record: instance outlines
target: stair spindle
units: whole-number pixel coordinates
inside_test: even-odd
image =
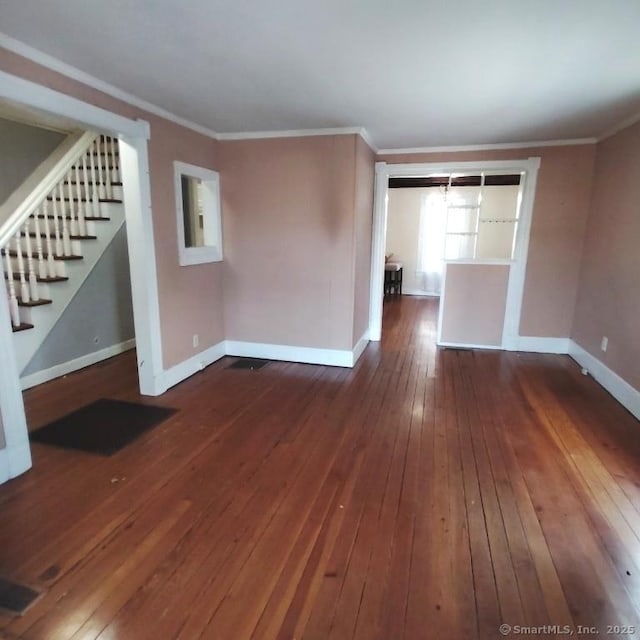
[[[118,141],[115,137],[111,137],[111,146],[113,162],[112,168],[111,175],[112,182],[117,183],[121,181],[120,177],[119,164],[119,153],[118,155],[119,147]]]
[[[38,266],[38,277],[41,279],[47,279],[47,266],[44,258],[42,236],[40,228],[40,220],[39,218],[40,212],[37,208],[33,215],[35,230],[36,247]]]
[[[39,295],[37,277],[34,265],[30,232],[30,220],[28,217],[23,227],[24,229],[24,234],[27,257],[27,275],[29,295],[31,300],[39,300],[40,296]]]
[[[6,271],[7,275],[9,309],[11,318],[12,325],[18,328],[21,324],[19,308],[15,288],[15,284],[13,272],[13,267],[9,253],[9,246],[7,245],[5,252]]]
[[[20,284],[20,299],[24,302],[28,303],[30,300],[30,294],[25,272],[25,267],[22,246],[22,240],[20,231],[17,231],[14,237],[14,245],[16,254],[18,269],[18,273]]]
[[[93,151],[93,145],[92,145],[89,152],[90,164],[91,180],[92,188],[91,192],[92,212],[93,217],[97,218],[100,217],[100,213],[99,192],[97,187],[98,179],[96,171],[95,162]]]
[[[112,162],[110,158],[110,137],[103,137],[104,143],[105,174],[106,191],[106,195],[108,199],[112,199],[113,197],[112,181],[111,172]]]
[[[98,194],[100,199],[106,199],[106,195],[105,182],[103,179],[103,167],[102,158],[100,154],[100,142],[101,138],[98,138],[95,143],[96,155],[97,159],[98,175],[99,186],[98,187]]]
[[[78,205],[77,211],[79,235],[83,236],[87,236],[85,219],[86,211],[86,199],[83,195],[80,178],[80,168],[76,162],[75,171],[76,191],[77,195]],[[83,178],[83,184],[86,185],[86,174]]]
[[[43,212],[45,223],[45,239],[47,254],[47,269],[49,277],[53,278],[57,275],[54,257],[53,245],[50,226],[48,201],[46,199],[43,203]],[[54,233],[56,233],[56,215],[55,200],[54,202],[54,218],[53,223],[54,229]],[[56,236],[56,249],[58,241]],[[61,255],[56,251],[56,255]]]
[[[66,177],[67,189],[67,194],[69,202],[70,233],[70,235],[78,235],[77,208],[74,196],[72,182],[72,172],[69,170]]]
[[[54,224],[55,246],[55,256],[60,256],[64,255],[62,237],[60,229],[60,216],[58,208],[58,202],[56,194],[56,190],[54,187],[53,196],[53,216]]]
[[[59,195],[62,208],[62,236],[63,256],[71,256],[71,245],[70,236],[67,217],[66,212],[64,206],[64,201],[62,183],[59,183],[58,188]]]

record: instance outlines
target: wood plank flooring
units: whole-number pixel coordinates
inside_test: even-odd
[[[0,574],[44,591],[42,596],[21,618],[0,613],[0,637],[40,639],[283,639],[488,639],[504,637],[581,637],[640,637],[640,491],[640,424],[566,356],[435,349],[436,301],[402,296],[385,305],[383,341],[369,346],[354,370],[275,362],[258,371],[229,370],[227,357],[158,398],[140,398],[136,392],[135,361],[130,353],[24,393],[29,423],[32,429],[102,396],[179,408],[177,414],[110,459],[33,444],[34,469],[0,488]],[[504,636],[499,625],[512,626]]]

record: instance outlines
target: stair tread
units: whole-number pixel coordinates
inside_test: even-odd
[[[84,216],[85,221],[109,221],[112,219],[109,217],[102,217],[88,216]],[[52,214],[45,215],[44,214],[38,214],[38,219],[46,219],[53,220],[57,217]],[[64,217],[68,220],[71,220],[75,219],[68,215]],[[62,220],[63,216],[58,216]]]
[[[13,332],[18,332],[26,330],[33,329],[34,327],[35,326],[31,324],[22,322],[19,326],[18,324],[17,326],[12,324],[12,328]]]
[[[54,254],[53,255],[54,260],[60,260],[64,261],[69,260],[83,260],[83,255],[72,254],[67,256],[62,255],[58,256]],[[17,251],[10,249],[8,253],[10,257],[18,257]],[[22,251],[22,258],[28,258],[29,256],[28,252]],[[38,257],[37,252],[32,252],[30,257],[37,259]],[[48,258],[49,254],[47,253],[43,253],[43,258]],[[5,256],[7,252],[4,248],[1,253]]]
[[[86,181],[79,181],[81,182],[71,181],[70,183],[66,180],[62,183],[66,185],[70,184],[73,186],[79,185],[84,186],[86,185],[101,184],[100,182],[94,182],[90,180]],[[112,181],[111,184],[112,186],[116,186],[120,187],[124,184],[120,181]]]
[[[69,280],[69,278],[65,276],[52,276],[54,277],[48,276],[43,278],[39,276],[36,276],[36,281],[39,283],[51,283],[64,282]],[[20,274],[14,273],[12,278],[16,281],[20,281]],[[4,275],[6,281],[8,278],[8,274],[5,271]]]
[[[47,196],[47,201],[52,202],[54,201],[59,202],[69,202],[70,200],[67,196],[62,198],[58,197]],[[123,203],[122,199],[106,198],[99,198],[97,202],[110,203]],[[75,197],[70,201],[77,202],[92,202],[92,200],[85,198],[79,199]]]
[[[97,239],[97,235],[70,235],[70,240],[93,240]],[[34,232],[30,232],[29,235],[32,238],[36,238],[37,234]],[[46,233],[40,233],[40,238],[45,238],[47,237]],[[25,232],[21,232],[21,236],[25,238]]]
[[[34,307],[52,304],[52,299],[42,299],[34,300],[27,302],[25,302],[18,298],[18,306],[23,307]]]

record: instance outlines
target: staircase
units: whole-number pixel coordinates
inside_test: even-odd
[[[118,143],[115,138],[85,134],[82,139],[83,150],[74,157],[68,153],[47,173],[50,184],[44,192],[40,181],[38,195],[28,194],[29,205],[21,207],[0,229],[11,233],[0,246],[0,256],[2,260],[19,372],[24,369],[90,272],[124,221]]]

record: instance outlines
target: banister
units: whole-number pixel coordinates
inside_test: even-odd
[[[98,136],[97,132],[89,131],[79,131],[71,134],[53,151],[9,197],[0,207],[0,247],[4,247],[20,228],[25,221],[45,199],[56,185],[62,180],[69,169],[86,151]]]

